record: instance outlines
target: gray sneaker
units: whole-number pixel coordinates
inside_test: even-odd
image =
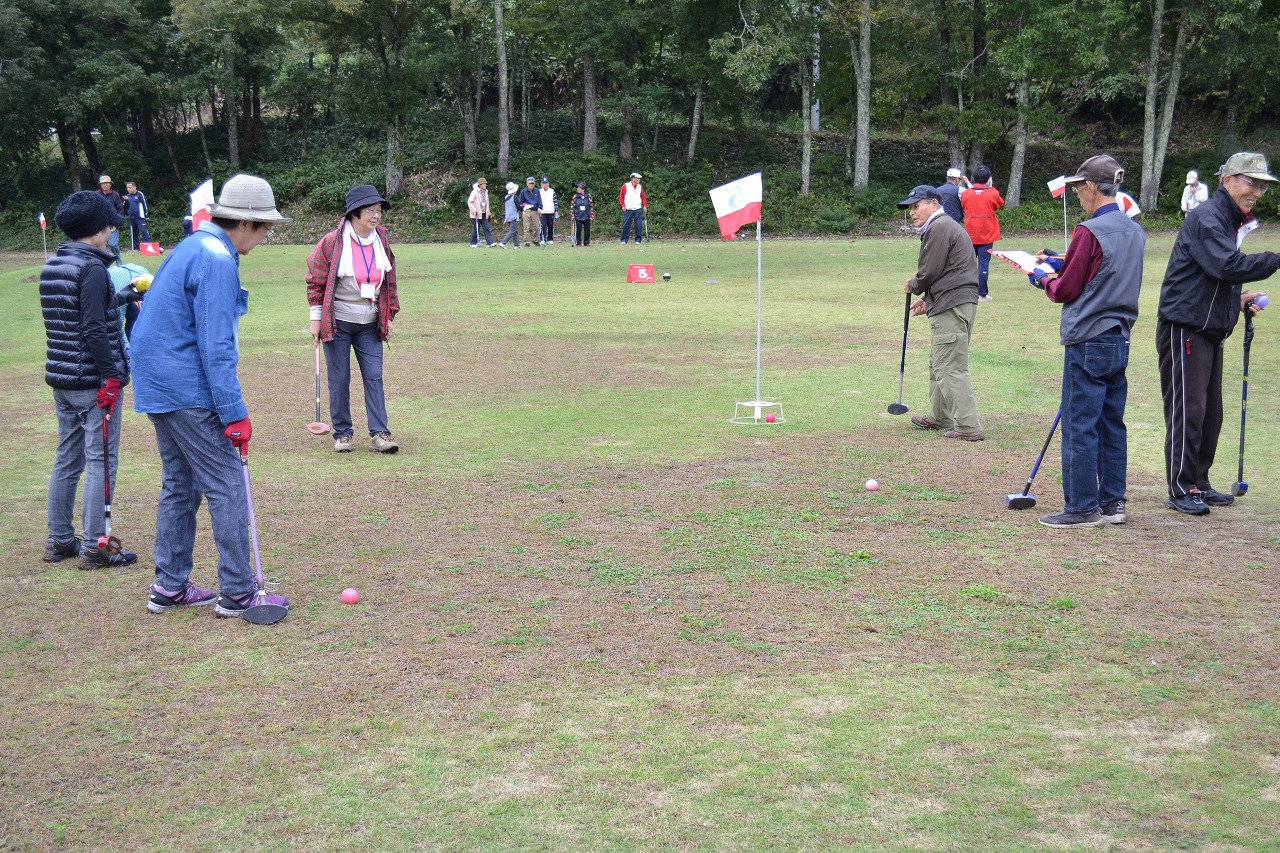
[[[370,438],[369,451],[374,452],[392,454],[398,452],[399,448],[398,444],[394,442],[389,432],[382,432],[374,435]]]
[[[1110,524],[1124,524],[1126,521],[1126,504],[1124,500],[1118,500],[1101,507],[1101,514],[1104,521]]]
[[[352,449],[352,436],[340,436],[335,439],[334,446],[334,451],[340,453],[349,453]]]
[[[1102,527],[1107,525],[1100,511],[1095,510],[1090,513],[1074,513],[1065,511],[1059,514],[1042,516],[1038,522],[1047,527],[1061,529],[1076,528]]]
[[[139,557],[136,553],[123,549],[118,553],[104,557],[97,549],[92,549],[82,549],[78,557],[77,568],[81,570],[96,570],[131,566],[137,563]]]
[[[53,563],[59,562],[65,559],[77,558],[81,548],[81,540],[77,537],[66,543],[60,543],[52,538],[47,539],[42,558],[44,562]]]

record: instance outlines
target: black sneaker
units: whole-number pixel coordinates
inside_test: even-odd
[[[1200,490],[1200,495],[1204,503],[1211,507],[1223,507],[1232,505],[1235,500],[1234,496],[1227,494],[1221,493],[1211,488]]]
[[[1082,513],[1064,512],[1054,515],[1040,516],[1039,523],[1045,526],[1058,529],[1075,528],[1101,527],[1107,524],[1100,511],[1096,510],[1089,513]]]
[[[1110,524],[1124,524],[1126,520],[1126,505],[1124,500],[1120,500],[1109,503],[1101,508],[1101,514],[1104,521]]]
[[[104,557],[96,548],[92,550],[81,550],[76,567],[81,570],[93,570],[125,567],[133,565],[138,562],[138,554],[127,550],[122,550],[116,554]]]
[[[1182,513],[1195,516],[1202,516],[1210,513],[1210,509],[1206,504],[1200,492],[1194,491],[1186,495],[1168,498],[1167,507]]]
[[[59,562],[65,559],[76,558],[80,552],[81,542],[79,538],[73,538],[70,542],[60,543],[50,537],[46,542],[42,558],[44,562],[53,563]]]

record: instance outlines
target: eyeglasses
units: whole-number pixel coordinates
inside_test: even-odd
[[[1234,175],[1234,179],[1246,184],[1248,190],[1257,192],[1263,195],[1267,190],[1269,186],[1265,183],[1243,175]]]

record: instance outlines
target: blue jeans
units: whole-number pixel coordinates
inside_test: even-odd
[[[333,340],[324,344],[327,368],[330,412],[335,437],[352,436],[354,431],[350,409],[350,384],[351,380],[350,353],[354,349],[362,378],[369,433],[370,437],[383,432],[390,432],[383,388],[383,345],[378,336],[378,322],[363,324],[335,320],[335,332]]]
[[[993,244],[990,243],[986,244],[975,244],[974,247],[978,268],[978,283],[979,297],[984,297],[988,295],[988,280],[991,255],[990,254]]]
[[[1126,371],[1129,353],[1129,342],[1117,328],[1078,344],[1064,347],[1062,407],[1062,470],[1065,512],[1087,513],[1125,497],[1127,470],[1127,435],[1124,417],[1127,395]]]
[[[197,512],[203,499],[207,500],[214,541],[218,551],[217,582],[222,593],[236,597],[253,590],[255,581],[249,545],[247,496],[238,452],[224,435],[225,428],[214,411],[203,409],[185,409],[148,416],[154,426],[162,467],[153,555],[157,582],[163,589],[182,589],[192,573]]]
[[[53,390],[59,437],[48,493],[47,521],[49,537],[60,543],[71,542],[76,536],[73,518],[76,490],[82,473],[86,473],[82,504],[82,541],[96,548],[98,538],[105,533],[103,475],[103,444],[102,427],[105,411],[96,405],[97,389],[77,390]],[[109,429],[110,476],[113,488],[117,470],[122,408],[117,401],[116,414],[112,417]]]
[[[494,242],[488,218],[472,218],[472,224],[471,245],[476,246],[481,245],[481,232],[483,229],[484,245],[492,245]]]
[[[131,217],[129,221],[130,223],[132,249],[137,252],[140,242],[151,242],[151,238],[145,220],[141,218]]]
[[[620,242],[627,243],[629,232],[634,222],[634,228],[635,242],[638,243],[642,240],[643,209],[625,210]]]

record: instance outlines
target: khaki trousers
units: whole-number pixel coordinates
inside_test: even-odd
[[[969,433],[982,433],[972,388],[968,364],[968,346],[977,311],[977,303],[967,303],[929,317],[931,337],[930,372],[931,418],[945,429]]]
[[[540,218],[540,214],[539,210],[532,208],[522,211],[522,239],[525,244],[536,244],[538,241]]]

